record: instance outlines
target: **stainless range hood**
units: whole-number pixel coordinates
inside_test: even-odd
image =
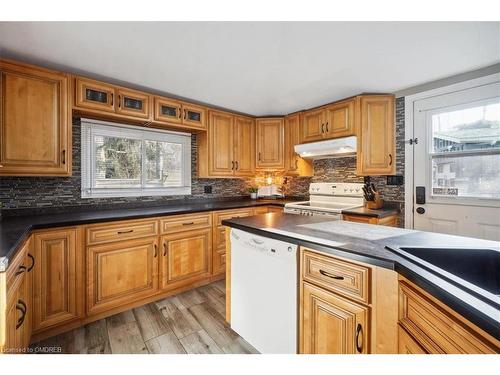
[[[351,137],[346,137],[310,143],[297,145],[294,148],[296,153],[300,155],[302,158],[311,159],[322,159],[340,157],[355,156],[357,149],[357,141],[356,136],[349,136]]]

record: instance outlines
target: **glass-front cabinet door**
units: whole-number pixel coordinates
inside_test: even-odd
[[[183,103],[182,108],[183,112],[182,116],[184,125],[187,125],[202,129],[206,129],[206,109],[202,107],[190,104]]]
[[[149,104],[150,102],[150,96],[144,93],[133,90],[123,89],[119,88],[121,89],[117,89],[117,106],[116,111],[120,114],[134,116],[134,117],[149,118],[150,112]]]
[[[80,77],[78,77],[75,82],[76,86],[76,106],[83,108],[93,109],[110,112],[115,112],[115,106],[114,87],[100,82]]]
[[[159,97],[155,97],[155,115],[154,117],[155,121],[170,123],[175,123],[177,124],[182,123],[182,114],[181,103],[170,99]]]

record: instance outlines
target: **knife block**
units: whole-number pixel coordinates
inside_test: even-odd
[[[382,208],[383,204],[383,200],[380,198],[380,194],[377,192],[376,191],[374,201],[366,201],[365,203],[365,207],[369,209],[378,209]]]

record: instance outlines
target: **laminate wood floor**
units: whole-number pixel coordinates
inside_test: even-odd
[[[221,280],[214,283],[108,317],[71,331],[50,338],[32,345],[33,349],[42,347],[60,347],[62,353],[71,354],[89,353],[94,354],[179,354],[224,353],[243,354],[258,353],[255,349],[232,330],[225,320],[225,281]]]

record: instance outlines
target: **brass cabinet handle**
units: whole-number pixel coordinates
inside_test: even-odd
[[[330,273],[323,270],[319,270],[319,273],[323,275],[324,276],[337,280],[344,280],[344,277],[342,276],[335,275]]]
[[[32,272],[30,271],[34,268],[35,264],[35,260],[34,256],[28,253],[29,254],[27,254],[29,258],[30,258],[32,262],[31,264],[27,270],[27,272]]]
[[[180,120],[182,116],[182,112],[180,106],[178,109],[177,107],[178,113],[178,117]]]
[[[22,313],[21,317],[17,320],[16,326],[16,330],[20,328],[24,322],[26,316],[27,308],[27,307],[25,303],[22,299],[19,299],[17,302],[16,306],[16,310],[18,310],[22,312]]]
[[[131,229],[130,230],[122,231],[117,231],[117,234],[122,234],[131,233],[135,230]]]
[[[64,148],[62,151],[62,164],[66,164],[66,151]]]
[[[165,257],[167,254],[167,245],[165,240],[163,243],[164,252],[163,250],[163,256]]]
[[[392,154],[389,154],[390,161],[389,162],[390,167],[391,166],[393,162],[393,159]]]
[[[184,113],[184,119],[186,119],[187,115],[187,111],[185,108]]]
[[[356,349],[358,353],[362,353],[363,349],[363,341],[362,336],[363,338],[363,332],[362,325],[359,323],[358,322],[356,329],[356,338],[355,342],[356,346]],[[359,343],[359,339],[361,335],[361,343]]]

